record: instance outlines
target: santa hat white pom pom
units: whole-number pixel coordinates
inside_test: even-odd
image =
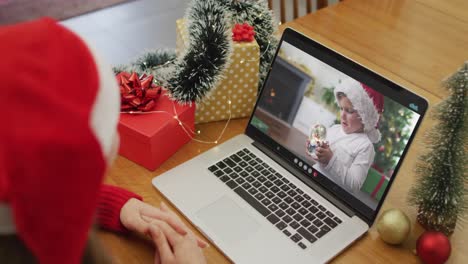
[[[380,141],[381,135],[377,127],[380,118],[380,114],[383,110],[383,96],[374,90],[351,78],[346,78],[337,85],[334,91],[337,103],[339,105],[338,93],[342,93],[349,99],[352,104],[354,109],[358,112],[364,127],[364,134],[365,132],[373,144]]]

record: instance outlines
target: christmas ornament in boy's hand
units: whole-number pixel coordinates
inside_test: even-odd
[[[316,159],[315,149],[321,144],[325,142],[327,132],[326,127],[321,124],[317,124],[312,127],[309,138],[307,139],[306,146],[306,150],[308,155],[311,156]]]

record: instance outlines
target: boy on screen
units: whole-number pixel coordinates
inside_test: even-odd
[[[318,162],[313,167],[320,172],[354,191],[359,191],[365,180],[375,156],[374,145],[379,142],[381,138],[381,134],[377,127],[380,115],[383,111],[384,99],[382,95],[376,92],[367,86],[348,77],[340,83],[334,90],[336,101],[340,109],[340,124],[333,125],[328,129],[326,141],[318,146],[315,151],[316,157],[312,157]]]

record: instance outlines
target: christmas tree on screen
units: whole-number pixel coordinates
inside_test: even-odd
[[[391,177],[396,164],[408,142],[410,135],[408,127],[411,125],[411,121],[413,116],[413,112],[403,107],[395,101],[388,99],[384,100],[384,109],[379,124],[379,130],[381,133],[381,141],[374,145],[375,149],[374,169],[375,169],[388,176]]]

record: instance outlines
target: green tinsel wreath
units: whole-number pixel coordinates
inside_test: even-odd
[[[188,23],[189,41],[188,47],[182,55],[177,58],[174,51],[164,50],[158,50],[146,53],[130,66],[122,66],[114,68],[114,72],[127,71],[135,71],[139,73],[145,73],[154,75],[162,85],[168,89],[175,100],[186,103],[202,100],[221,79],[224,71],[229,66],[232,49],[232,28],[234,24],[247,22],[254,27],[256,33],[255,37],[260,49],[260,57],[259,88],[261,87],[266,76],[278,43],[275,34],[276,28],[272,13],[269,9],[266,0],[193,0],[188,9],[186,17]]]

